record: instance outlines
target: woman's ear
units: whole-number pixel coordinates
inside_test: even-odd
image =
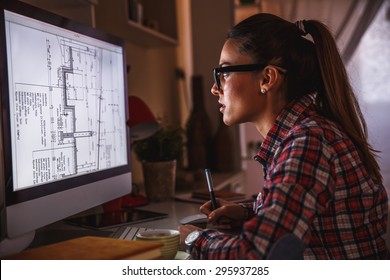
[[[260,85],[260,90],[262,93],[274,90],[280,86],[283,79],[281,78],[283,77],[276,67],[275,67],[271,65],[267,65],[263,70],[261,74]]]

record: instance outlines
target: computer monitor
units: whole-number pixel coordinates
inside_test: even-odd
[[[2,209],[0,256],[24,249],[31,241],[36,229],[65,218],[131,192],[131,178],[129,129],[126,124],[128,117],[125,49],[123,40],[48,12],[17,1],[0,1],[0,48],[1,132],[2,138],[0,148],[1,189],[5,204]]]

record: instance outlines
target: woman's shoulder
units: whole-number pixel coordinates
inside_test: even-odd
[[[292,128],[288,136],[296,136],[317,137],[325,141],[330,142],[344,140],[348,138],[346,134],[341,127],[341,126],[331,120],[320,115],[310,115],[298,121]]]

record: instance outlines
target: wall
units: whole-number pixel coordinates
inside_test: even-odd
[[[130,95],[135,95],[141,97],[144,102],[148,105],[156,117],[166,118],[167,122],[173,125],[180,125],[180,121],[178,97],[177,83],[175,75],[176,61],[176,47],[144,48],[128,42],[126,46],[127,58],[127,63],[132,67],[128,76],[128,90]],[[132,151],[132,162],[133,182],[138,183],[143,182],[142,167]]]
[[[203,75],[204,81],[204,91],[206,108],[211,118],[215,121],[219,116],[217,98],[211,95],[210,90],[213,83],[212,69],[218,65],[219,61],[220,53],[224,43],[226,34],[233,24],[233,2],[224,0],[215,0],[211,1],[205,0],[192,0],[191,10],[193,41],[193,59],[194,75]],[[217,122],[212,122],[213,131],[217,130]]]
[[[190,82],[194,71],[193,66],[193,50],[192,41],[191,4],[191,0],[176,0],[177,13],[178,31],[177,62],[177,68],[183,72],[183,78],[178,80],[178,93],[179,97],[181,120],[181,124],[184,128],[189,117],[190,109],[192,107],[191,98],[191,86]]]
[[[210,91],[214,82],[212,73],[212,69],[218,66],[221,50],[223,46],[227,32],[233,26],[234,18],[234,4],[232,0],[215,0],[211,1],[205,0],[192,0],[191,4],[191,8],[193,52],[193,63],[194,75],[201,75],[203,78],[203,91],[206,110],[211,120],[211,125],[213,136],[216,133],[221,115],[219,111],[219,106],[217,101],[217,97],[213,96]],[[230,149],[231,157],[231,161],[235,170],[240,170],[241,168],[239,131],[238,126],[229,127],[229,131],[233,140],[233,144]]]

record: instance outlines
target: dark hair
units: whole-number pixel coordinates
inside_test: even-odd
[[[299,30],[295,25],[276,16],[269,14],[257,14],[237,24],[228,34],[227,38],[237,40],[241,46],[240,51],[250,55],[255,59],[254,63],[271,64],[283,67],[288,71],[286,78],[289,100],[311,92],[317,91],[322,88],[318,62],[315,53],[315,47],[313,43],[305,39],[299,34]]]
[[[362,161],[373,180],[378,183],[383,182],[379,166],[375,158],[376,151],[371,147],[367,140],[367,127],[357,100],[349,82],[347,74],[333,37],[325,25],[315,20],[309,20],[301,22],[305,32],[296,25],[272,14],[256,14],[240,22],[229,31],[227,38],[237,41],[240,46],[240,52],[248,54],[254,59],[254,63],[271,64],[286,68],[287,98],[291,100],[313,92],[318,92],[317,102],[323,115],[341,125],[356,146]],[[303,32],[310,34],[313,40],[311,41],[302,36]]]

